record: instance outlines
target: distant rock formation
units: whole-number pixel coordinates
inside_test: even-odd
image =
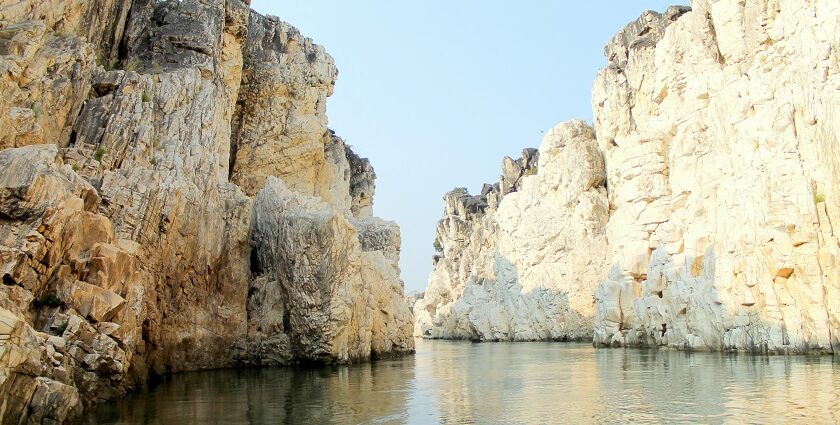
[[[324,108],[338,76],[332,58],[287,23],[252,12],[241,0],[110,0],[93,2],[24,0],[0,6],[0,332],[0,422],[64,422],[77,416],[85,405],[119,396],[154,374],[241,365],[354,362],[413,350],[411,310],[405,305],[398,265],[400,238],[398,225],[371,217],[375,175],[368,161],[357,156],[328,127]]]
[[[663,13],[647,12],[618,33],[604,48],[609,65],[599,73],[593,88],[594,134],[597,144],[585,157],[568,148],[554,157],[560,168],[547,164],[544,150],[552,135],[542,145],[538,175],[524,178],[518,190],[501,198],[469,198],[463,191],[447,194],[444,218],[436,234],[443,247],[424,298],[416,302],[416,335],[425,337],[521,340],[583,335],[587,328],[596,345],[657,346],[699,350],[737,350],[787,353],[836,351],[840,341],[840,245],[834,223],[840,222],[840,144],[840,27],[840,4],[826,0],[812,2],[695,0],[692,7],[672,7]],[[599,179],[589,186],[574,185],[546,186],[544,173],[574,174],[580,166]],[[563,130],[567,140],[581,140]]]
[[[499,185],[486,185],[481,196],[470,196],[465,189],[458,189],[445,195],[445,215],[438,225],[436,240],[442,248],[424,296],[415,305],[415,335],[431,338],[528,341],[535,340],[591,339],[595,312],[591,294],[605,277],[608,252],[605,231],[608,209],[603,161],[592,128],[579,120],[557,126],[547,134],[538,152],[532,149],[525,150],[520,160],[505,158]],[[588,255],[570,255],[578,249],[586,251]]]

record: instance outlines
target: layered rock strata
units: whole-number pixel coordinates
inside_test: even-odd
[[[566,214],[556,226],[546,226],[545,212],[525,221],[503,211],[566,210],[570,205],[543,192],[528,196],[547,165],[541,164],[537,177],[525,177],[521,191],[503,197],[497,212],[460,192],[447,194],[445,217],[438,230],[443,251],[424,298],[415,304],[417,336],[452,338],[509,339],[555,336],[552,332],[518,335],[517,329],[562,329],[543,307],[511,303],[519,288],[503,293],[493,290],[501,274],[543,275],[548,287],[564,281],[540,270],[586,258],[592,261],[588,265],[566,267],[588,299],[589,329],[596,345],[653,346],[701,350],[738,350],[787,353],[834,352],[840,342],[840,245],[834,229],[840,206],[837,182],[840,90],[840,5],[830,2],[696,0],[691,7],[672,7],[663,13],[647,12],[618,33],[604,49],[609,65],[599,73],[593,88],[594,134],[597,144],[584,164],[603,164],[594,174],[606,178],[605,204],[581,217]],[[534,235],[505,248],[506,224],[522,234],[533,228],[548,229],[545,241]],[[584,233],[583,242],[564,250],[553,247],[552,234],[565,236]],[[570,296],[561,293],[546,300],[562,306]],[[566,153],[556,161],[576,165],[580,160]],[[579,326],[581,320],[563,318],[566,327]],[[520,315],[514,326],[496,326]],[[571,194],[584,187],[570,186]],[[530,208],[513,208],[525,202]]]
[[[458,189],[445,195],[445,217],[438,223],[436,241],[440,251],[425,294],[415,305],[416,322],[415,335],[431,338],[444,338],[516,341],[590,339],[595,312],[591,294],[606,275],[607,246],[605,232],[608,209],[603,161],[599,153],[593,130],[583,122],[573,121],[557,126],[547,134],[539,150],[527,149],[519,160],[505,158],[499,185],[486,185],[481,196],[470,196],[465,189]],[[586,256],[571,255],[576,250],[585,250]]]
[[[325,106],[338,72],[326,52],[283,21],[254,13],[241,0],[122,1],[88,2],[21,1],[0,6],[0,312],[0,422],[62,422],[74,418],[86,405],[123,394],[153,374],[240,365],[351,362],[413,350],[411,311],[404,304],[398,265],[400,237],[397,225],[371,216],[375,174],[368,161],[357,156],[327,126]]]

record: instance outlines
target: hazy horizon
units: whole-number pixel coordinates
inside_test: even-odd
[[[349,2],[293,0],[282,5],[266,0],[254,0],[251,7],[261,13],[275,15],[300,29],[303,34],[324,46],[334,59],[340,72],[335,93],[328,101],[329,125],[361,156],[370,158],[377,175],[374,214],[398,222],[402,230],[402,275],[408,292],[425,290],[434,248],[435,226],[443,211],[442,195],[455,187],[466,187],[475,194],[483,183],[498,181],[503,156],[517,157],[524,147],[538,147],[543,133],[561,121],[578,118],[591,122],[590,89],[598,69],[604,66],[603,46],[615,32],[647,10],[663,11],[671,3],[660,0],[645,0],[626,4],[603,0],[579,4],[544,2],[524,5],[498,1],[485,2],[469,1],[437,6],[432,2],[405,4],[375,0],[361,6]]]

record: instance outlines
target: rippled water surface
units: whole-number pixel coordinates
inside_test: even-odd
[[[596,349],[584,344],[546,343],[485,343],[420,341],[416,356],[364,365],[318,370],[264,369],[215,371],[175,375],[148,391],[102,406],[85,419],[87,423],[233,424],[262,423],[340,424],[529,423],[794,423],[840,423],[840,359],[829,357],[776,357],[642,350]]]

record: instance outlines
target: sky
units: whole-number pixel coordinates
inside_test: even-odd
[[[539,146],[543,133],[560,122],[576,118],[592,122],[590,91],[598,69],[606,65],[602,48],[615,32],[647,10],[663,11],[672,2],[660,0],[518,1],[483,0],[415,1],[375,0],[253,0],[251,5],[258,13],[275,15],[297,27],[306,36],[325,47],[340,69],[335,92],[326,104],[330,125],[361,157],[369,157],[377,175],[374,215],[400,223],[402,235],[401,268],[407,292],[424,291],[431,268],[436,224],[443,214],[443,194],[456,187],[466,187],[474,195],[484,182],[498,182],[503,156],[518,158],[522,148]]]

